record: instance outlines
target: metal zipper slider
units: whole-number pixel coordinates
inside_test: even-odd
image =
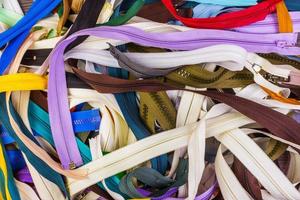
[[[76,166],[74,162],[72,160],[71,163],[69,165],[69,169],[71,169],[71,170],[76,168]]]
[[[257,63],[253,63],[252,66],[253,70],[258,74],[262,75],[265,79],[273,83],[288,82],[290,81],[290,77],[283,77],[276,75],[271,74],[265,71],[262,66],[258,65]]]
[[[74,198],[74,200],[82,200],[86,197],[87,193],[88,192],[83,191],[85,192],[80,193],[79,195]]]

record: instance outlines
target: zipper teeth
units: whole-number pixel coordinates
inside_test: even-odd
[[[279,191],[283,194],[286,194],[283,196],[286,196],[291,197],[291,196],[287,194],[284,190],[281,190],[280,186],[279,188],[277,184],[275,184],[275,182],[271,175],[267,173],[265,173],[263,174],[269,178],[269,179],[278,190]],[[244,148],[244,150],[248,153],[249,153],[250,156],[257,165],[257,167],[261,169],[264,172],[266,172],[261,165],[260,162],[258,162],[255,158],[255,157],[252,153],[248,151]],[[240,142],[240,140],[233,135],[228,135],[239,144],[241,144],[239,145],[243,148],[242,142]]]
[[[99,83],[95,81],[82,77],[84,79],[90,82],[95,83],[95,85],[111,87],[112,88],[129,88],[133,89],[137,87],[136,86],[140,89],[144,86],[162,86],[162,83],[140,83],[139,85],[131,83],[129,84],[120,84],[117,86],[111,84],[103,83]],[[280,120],[271,116],[270,116],[269,112],[265,113],[262,112],[261,115],[263,117],[269,121],[269,124],[275,127],[284,126],[284,122],[283,122]],[[226,100],[227,104],[236,105],[237,102],[245,103],[246,100],[233,98],[235,99],[228,99]],[[293,135],[288,131],[284,131],[284,135],[291,138],[291,139],[295,139],[294,135]],[[253,110],[248,110],[249,115],[252,116],[253,116],[253,114],[257,115],[255,109],[251,109]],[[191,90],[185,90],[187,91],[195,92],[197,91]],[[184,90],[185,89],[182,89],[180,90]],[[285,128],[290,128],[288,127],[287,127]],[[273,120],[270,119],[275,119]]]
[[[64,123],[61,117],[60,113],[59,111],[58,115],[60,126],[59,125],[62,135],[62,136],[60,140],[63,141],[63,142],[66,147],[66,151],[62,151],[66,153],[66,156],[68,160],[69,169],[73,169],[77,167],[76,166],[74,162],[71,157],[71,152],[69,152],[70,148],[70,146],[67,141],[66,139],[66,135],[65,134],[69,132],[65,132],[62,124]],[[60,112],[62,109],[61,104],[59,99],[58,98],[57,105]],[[57,85],[56,83],[54,87],[56,95],[59,96],[58,94],[59,94]],[[56,66],[60,66],[58,64],[58,58],[55,63]],[[55,77],[55,83],[57,80]],[[73,137],[75,137],[74,134]],[[56,76],[56,74],[54,75]],[[54,55],[53,56],[54,58]],[[55,71],[56,73],[56,70]]]
[[[33,111],[29,111],[35,119],[47,129],[51,130],[49,124],[46,122],[34,112]],[[86,159],[87,160],[91,160],[89,158],[85,156],[85,154],[80,155]]]
[[[161,96],[156,92],[152,92],[154,93],[149,93],[150,97],[152,98],[156,105],[161,111],[161,112],[165,118],[170,127],[172,127],[174,128],[175,121],[172,116],[171,112],[168,107],[167,104],[163,98],[161,98]]]
[[[198,83],[200,82],[206,84],[213,83],[219,80],[227,71],[225,69],[223,72],[216,76],[212,78],[208,79],[204,79],[198,76],[197,76],[185,69],[179,69],[177,72],[178,75],[184,79],[189,79],[187,80],[193,81]],[[229,78],[229,80],[253,80],[253,76],[252,74],[242,73],[236,73],[236,74]]]
[[[245,41],[229,39],[223,39],[217,38],[215,39],[201,39],[187,40],[189,41],[184,40],[180,41],[176,41],[176,43],[184,44],[189,43],[201,41],[210,42],[222,42],[224,41],[229,42],[227,41],[233,42],[237,42],[247,44],[263,44],[273,46],[271,45],[276,45],[275,42],[276,41],[270,42],[263,42],[249,41]],[[155,39],[146,37],[136,34],[126,31],[117,29],[113,29],[107,28],[111,30],[109,30],[101,29],[102,32],[114,32],[126,35],[151,42],[153,42],[163,44],[173,44],[172,42],[168,41],[157,40]]]
[[[300,62],[298,62],[294,60],[283,57],[273,53],[269,54],[265,54],[259,53],[258,55],[262,56],[262,57],[276,60],[286,64],[286,63],[291,65],[299,69],[300,69]]]
[[[270,5],[270,4],[264,7],[258,7],[261,9],[257,10],[256,9],[256,13],[261,13],[263,11],[268,11],[268,13],[272,12],[272,10],[271,10],[273,6],[274,5]],[[248,19],[251,18],[258,18],[254,15],[252,14],[254,13],[249,13],[245,14],[241,16],[236,17],[235,15],[235,19],[248,18]],[[205,22],[203,22],[207,24],[220,23],[224,23],[224,22],[223,20],[219,20],[221,21]],[[233,19],[232,17],[231,20],[225,21],[225,22],[227,22],[226,24],[230,23],[228,24],[230,24],[232,19]],[[197,22],[195,21],[188,21],[192,23],[197,24]]]
[[[247,73],[236,73],[235,75],[228,79],[233,80],[253,80],[253,74]]]

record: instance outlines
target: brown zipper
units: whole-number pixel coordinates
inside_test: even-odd
[[[262,200],[261,187],[258,181],[244,165],[235,157],[234,160],[233,166],[232,166],[234,174],[235,174],[241,184],[252,197],[257,200]]]
[[[226,104],[230,106],[248,117],[267,129],[273,134],[285,140],[295,143],[300,144],[300,136],[298,132],[300,129],[300,125],[296,121],[289,117],[283,114],[264,106],[244,98],[224,93],[217,92],[213,91],[196,91],[179,87],[164,83],[160,82],[157,80],[146,79],[144,80],[128,80],[111,77],[107,75],[102,74],[98,74],[88,73],[78,69],[73,68],[73,70],[77,76],[88,84],[96,90],[101,93],[119,93],[137,91],[149,92],[153,92],[169,90],[183,90],[197,93],[203,95],[207,96],[213,99]]]

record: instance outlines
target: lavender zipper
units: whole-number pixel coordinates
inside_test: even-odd
[[[103,27],[84,30],[92,35],[100,37],[123,40],[131,42],[139,42],[144,45],[155,44],[153,43],[165,45],[165,48],[177,50],[188,50],[207,47],[209,46],[223,44],[231,44],[243,47],[249,52],[264,53],[269,53],[273,52],[285,55],[300,55],[300,44],[297,43],[298,35],[297,33],[288,33],[266,34],[259,34],[243,33],[231,31],[221,30],[197,29],[184,32],[167,33],[162,36],[162,34],[152,33],[148,33],[136,28],[128,26],[122,26],[118,27]],[[182,48],[177,46],[178,43],[188,47]],[[76,35],[81,34],[80,30]],[[177,44],[174,44],[175,41]]]
[[[76,143],[69,109],[63,55],[67,46],[79,36],[87,35],[91,35],[99,37],[108,38],[133,42],[143,45],[176,50],[189,50],[201,48],[213,45],[226,43],[238,45],[250,51],[265,53],[268,52],[275,52],[283,54],[296,55],[300,55],[300,47],[287,47],[296,45],[298,35],[290,33],[282,34],[249,34],[220,30],[206,30],[198,29],[184,32],[166,33],[148,33],[136,28],[128,26],[121,26],[117,27],[100,27],[82,30],[72,35],[59,43],[51,55],[48,86],[48,99],[49,113],[51,128],[56,148],[60,159],[64,168],[73,168],[83,163]]]

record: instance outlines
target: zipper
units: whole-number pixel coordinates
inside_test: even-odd
[[[266,34],[263,36],[259,34],[241,33],[232,31],[218,30],[194,30],[183,32],[171,33],[174,37],[178,35],[178,38],[194,38],[196,39],[176,40],[168,41],[167,39],[156,37],[149,33],[143,32],[139,29],[127,26],[121,27],[102,27],[89,32],[92,35],[96,35],[100,37],[104,36],[113,39],[122,39],[126,34],[126,41],[130,37],[129,41],[137,41],[141,44],[167,48],[175,50],[187,50],[201,48],[224,43],[236,45],[240,46],[251,52],[262,53],[268,53],[272,51],[278,53],[286,55],[300,55],[300,38],[298,33],[274,34]],[[113,35],[112,33],[123,34],[121,35]],[[189,47],[185,47],[179,45],[186,45]],[[274,47],[271,50],[270,47]],[[247,41],[244,39],[247,38]]]
[[[57,96],[57,97],[65,92],[67,93],[66,88],[58,87],[59,83],[59,80],[57,80],[56,75],[58,72],[53,69],[55,67],[64,71],[65,69],[57,66],[64,66],[64,64],[61,60],[57,59],[50,63],[50,73],[49,82],[53,82],[56,84],[52,85],[50,84],[48,87],[48,98],[52,99],[52,101],[48,101],[49,117],[51,129],[57,152],[63,167],[66,169],[74,169],[83,163],[81,155],[76,142],[75,134],[73,130],[71,115],[67,103],[68,105],[67,99],[61,98],[55,98],[52,96]],[[53,53],[53,57],[58,56],[55,54],[63,54],[62,50]],[[60,115],[65,112],[69,114]],[[56,104],[58,106],[53,106],[52,104]],[[67,106],[67,110],[65,111],[65,106]]]
[[[88,83],[99,92],[103,92],[104,87],[109,87],[104,90],[108,90],[110,94],[111,93],[116,93],[120,92],[120,88],[126,89],[121,92],[139,90],[137,91],[146,90],[151,86],[150,91],[177,90],[183,90],[193,92],[207,96],[215,100],[225,103],[250,118],[256,121],[266,128],[270,130],[273,134],[279,136],[284,139],[290,141],[300,141],[300,137],[296,130],[300,127],[300,125],[292,119],[278,112],[246,99],[231,95],[227,94],[209,91],[196,91],[173,86],[168,84],[157,82],[147,82],[147,80],[138,80],[136,81],[112,78],[106,75],[100,74],[93,74],[87,73],[77,69],[73,69],[76,75]],[[90,79],[96,78],[96,81]],[[109,82],[114,82],[114,84],[110,84]],[[101,83],[104,81],[106,83]]]
[[[280,55],[273,53],[266,54],[264,53],[259,53],[258,55],[269,60],[269,61],[273,63],[272,61],[279,62],[279,64],[287,64],[292,66],[300,70],[300,62],[298,62],[295,60],[290,59]],[[300,42],[298,41],[297,43],[299,44]],[[300,36],[298,39],[299,40]]]
[[[51,131],[50,130],[51,130],[50,125],[45,121],[35,112],[31,110],[29,110],[29,115],[30,113],[34,120],[35,120],[40,124],[38,125],[42,125],[44,128],[45,129],[50,131],[48,131],[46,131],[50,133],[46,135],[45,133],[41,134],[42,137],[48,142],[52,145],[54,145],[53,139],[52,139],[50,135]],[[83,152],[82,156],[84,159],[89,161],[91,159],[87,157],[86,157],[84,153]],[[38,130],[35,131],[39,134]]]
[[[150,130],[151,130],[152,134],[156,133],[162,130],[168,130],[174,128],[175,128],[176,120],[176,111],[172,103],[169,99],[169,98],[165,92],[155,92],[147,93],[139,92],[140,98],[140,114],[143,120]],[[160,130],[156,130],[155,128],[156,126],[156,122],[158,122],[160,126],[159,125]]]
[[[290,81],[290,77],[284,77],[276,75],[271,74],[267,72],[264,70],[263,70],[262,66],[259,65],[255,63],[253,65],[252,63],[252,68],[253,68],[255,72],[261,75],[267,80],[270,82],[277,84],[278,83],[284,82],[288,82]]]
[[[33,2],[33,0],[18,0],[19,3],[24,13],[27,13],[31,6]]]
[[[82,169],[89,170],[89,177],[100,177],[102,178],[94,179],[77,180],[69,179],[68,184],[71,196],[76,193],[87,187],[104,179],[111,174],[119,173],[116,171],[123,171],[137,165],[162,153],[166,152],[170,152],[177,148],[181,148],[187,145],[189,138],[189,136],[196,127],[197,124],[187,125],[187,126],[176,129],[171,130],[149,137],[123,148],[117,150],[107,155],[102,158],[92,162],[82,167]],[[246,121],[242,122],[241,121],[244,117],[243,115],[236,113],[230,113],[209,121],[209,137],[219,134],[221,130],[220,127],[225,127],[225,130],[230,130],[233,128],[242,126],[251,123],[252,120],[247,119]],[[107,170],[108,174],[103,172],[102,170]]]
[[[23,15],[23,13],[20,6],[18,1],[16,0],[4,0],[4,8],[14,11],[16,13]]]
[[[222,80],[222,84],[225,88],[226,86],[226,82],[227,80],[234,81],[242,81],[246,83],[244,84],[237,84],[237,88],[239,86],[245,85],[248,83],[252,83],[253,81],[253,75],[250,73],[245,72],[247,71],[236,72],[232,72],[224,69],[217,76],[210,78],[202,76],[199,72],[199,76],[193,73],[192,69],[188,68],[182,68],[175,71],[175,72],[168,75],[166,77],[167,80],[171,80],[176,83],[179,83],[187,85],[194,87],[205,87],[209,88],[212,87],[216,87],[216,83],[217,85],[220,80]],[[223,80],[222,77],[224,76],[227,75],[227,78]],[[218,74],[218,71],[214,72]]]
[[[173,5],[171,0],[162,0],[165,6],[173,16],[187,26],[196,28],[200,28],[223,29],[227,29],[247,25],[258,21],[264,19],[267,15],[275,10],[275,5],[281,1],[279,0],[268,0],[260,3],[256,5],[241,11],[224,14],[220,16],[211,18],[185,18],[178,15]]]

